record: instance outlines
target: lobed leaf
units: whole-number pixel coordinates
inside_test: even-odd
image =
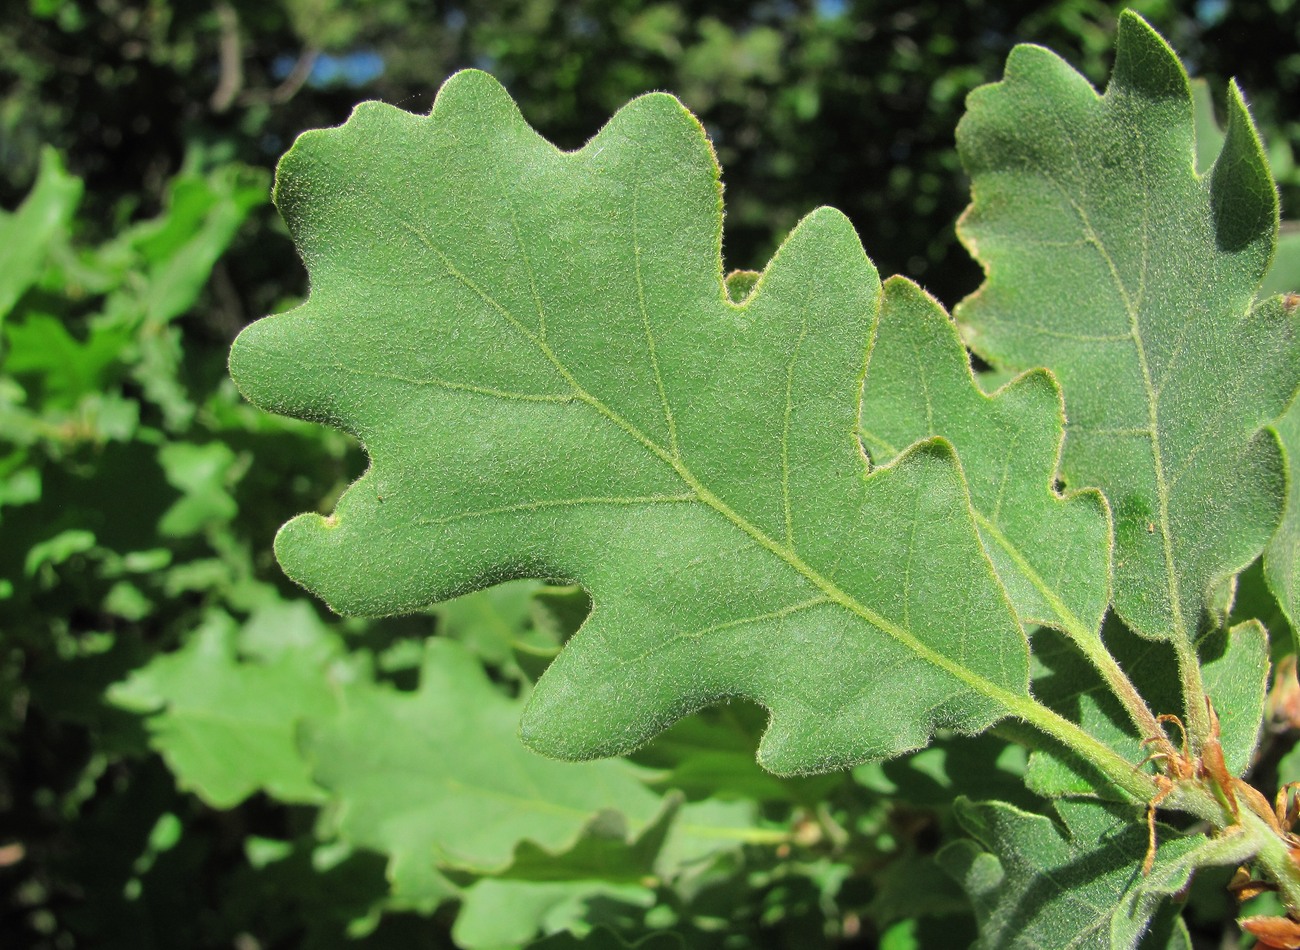
[[[1027,644],[980,544],[963,476],[948,441],[928,439],[870,474],[858,442],[858,396],[879,301],[879,280],[845,217],[825,208],[801,221],[740,305],[723,288],[719,170],[699,123],[673,97],[652,94],[627,105],[583,150],[564,154],[536,135],[495,80],[471,70],[449,79],[428,118],[376,103],[362,104],[342,128],[304,134],[280,164],[275,195],[312,277],[306,305],[246,328],[231,351],[231,373],[247,398],[268,409],[345,427],[364,443],[372,464],[328,518],[304,514],[281,529],[275,549],[286,572],[342,612],[384,614],[410,609],[516,577],[556,578],[583,584],[594,600],[592,615],[540,680],[523,717],[524,741],[551,755],[582,758],[626,752],[690,711],[731,695],[753,699],[772,714],[758,753],[765,766],[782,774],[823,770],[920,747],[937,725],[975,733],[1013,710],[1027,708]]]
[[[1061,471],[1070,485],[1102,487],[1115,515],[1114,607],[1129,625],[1143,636],[1175,640],[1187,650],[1215,585],[1248,564],[1260,552],[1281,516],[1286,486],[1278,444],[1266,426],[1284,410],[1300,382],[1300,344],[1295,315],[1277,298],[1253,302],[1273,253],[1278,224],[1277,198],[1262,149],[1238,89],[1231,87],[1226,138],[1213,167],[1202,177],[1195,170],[1193,102],[1186,73],[1172,50],[1136,14],[1121,17],[1114,75],[1104,97],[1050,51],[1022,45],[1011,53],[1003,82],[973,92],[958,132],[959,151],[971,175],[974,199],[959,228],[962,239],[987,270],[986,283],[956,311],[977,354],[1005,368],[1046,366],[1062,381],[1069,421]]]
[[[1082,491],[1063,497],[1052,490],[1065,422],[1061,392],[1050,372],[1025,373],[989,397],[979,388],[954,324],[938,303],[904,278],[887,280],[863,395],[863,405],[870,408],[871,426],[861,430],[864,443],[874,461],[885,463],[897,456],[901,448],[921,439],[940,435],[952,442],[963,463],[980,537],[1023,623],[1052,625],[1080,639],[1095,638],[1109,600],[1110,523],[1106,503],[1098,491]]]
[[[1147,829],[1132,809],[1098,802],[1065,799],[1054,803],[1062,823],[998,802],[959,802],[957,814],[962,826],[979,841],[957,841],[941,851],[938,860],[968,890],[980,925],[979,950],[1052,947],[1112,949],[1135,948],[1167,900],[1186,888],[1196,867],[1237,863],[1246,855],[1232,837],[1210,841],[1199,835],[1183,836],[1163,826],[1155,863],[1148,875],[1139,870],[1148,846]]]

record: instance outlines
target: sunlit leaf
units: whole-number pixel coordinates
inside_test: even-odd
[[[787,240],[742,306],[727,299],[719,253],[721,210],[718,170],[698,122],[672,97],[651,94],[624,108],[582,151],[562,154],[528,127],[501,88],[483,73],[465,72],[448,81],[427,119],[372,102],[359,107],[344,127],[304,134],[280,165],[276,194],[313,279],[308,304],[245,329],[231,353],[231,373],[250,400],[276,411],[330,422],[359,435],[373,463],[329,517],[303,515],[281,529],[276,552],[286,572],[343,612],[392,614],[513,577],[564,578],[582,583],[595,601],[591,617],[539,682],[523,720],[524,741],[550,754],[576,759],[627,751],[694,709],[734,694],[755,700],[772,713],[759,759],[777,773],[824,770],[921,746],[937,724],[972,733],[1026,706],[1027,647],[980,545],[961,474],[947,441],[924,441],[869,475],[856,438],[859,387],[878,304],[879,282],[845,217],[825,209],[810,214]]]

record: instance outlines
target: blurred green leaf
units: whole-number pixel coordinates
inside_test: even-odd
[[[516,730],[522,700],[509,698],[494,687],[473,655],[451,640],[430,639],[418,691],[406,694],[385,685],[359,681],[343,689],[335,715],[315,719],[304,726],[305,749],[315,764],[313,776],[332,795],[331,824],[345,840],[389,855],[394,886],[409,894],[406,876],[424,874],[436,865],[493,873],[508,868],[521,841],[530,841],[552,853],[566,852],[578,842],[589,823],[605,810],[622,814],[632,835],[656,816],[660,800],[641,783],[641,771],[622,761],[571,764],[545,759],[519,745]]]
[[[0,212],[0,325],[26,290],[39,278],[49,247],[54,240],[66,238],[66,233],[82,195],[82,181],[65,171],[62,161],[55,150],[47,147],[42,152],[38,178],[24,202],[13,212]]]
[[[227,445],[217,442],[202,444],[175,442],[160,447],[159,460],[169,483],[183,494],[163,515],[157,528],[162,537],[186,537],[196,534],[209,527],[231,521],[238,512],[238,505],[230,491],[235,479],[236,455]]]
[[[609,901],[646,909],[654,903],[654,892],[646,886],[594,879],[582,881],[548,882],[501,880],[487,878],[466,889],[461,909],[452,928],[452,936],[458,946],[471,950],[497,950],[524,945],[539,934],[566,933],[575,928],[582,934],[589,930],[593,919],[592,903]],[[627,946],[618,941],[615,946]]]
[[[264,170],[226,164],[206,174],[184,173],[172,181],[165,208],[159,217],[134,227],[119,238],[120,243],[135,252],[128,287],[139,295],[144,321],[155,324],[170,320],[189,309],[206,283],[217,259],[222,255],[251,211],[269,199],[269,180]]]
[[[120,707],[145,715],[153,747],[161,753],[180,783],[217,808],[230,808],[261,789],[286,802],[321,803],[326,796],[312,779],[310,765],[298,752],[295,733],[303,720],[324,718],[335,710],[337,677],[318,655],[313,663],[289,652],[264,663],[240,658],[238,624],[229,616],[214,609],[178,652],[160,655],[109,691],[110,699]],[[337,652],[337,646],[323,650],[327,657]]]

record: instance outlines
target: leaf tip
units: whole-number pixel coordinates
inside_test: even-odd
[[[1260,259],[1256,264],[1256,279],[1262,277],[1272,255],[1279,224],[1279,199],[1262,143],[1240,89],[1234,79],[1229,85],[1225,141],[1210,173],[1210,187],[1216,239],[1222,250],[1232,253],[1254,246]]]
[[[443,109],[458,109],[468,105],[495,105],[517,111],[515,102],[501,82],[487,72],[473,67],[457,71],[446,79],[436,94],[431,112]]]
[[[1164,38],[1141,15],[1126,9],[1119,18],[1115,63],[1112,82],[1115,86],[1138,93],[1152,99],[1172,98],[1186,101],[1189,122],[1191,118],[1192,97],[1190,79],[1177,54]]]

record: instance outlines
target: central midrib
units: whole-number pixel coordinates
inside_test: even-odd
[[[661,461],[670,467],[701,502],[713,509],[763,548],[783,561],[832,601],[898,641],[931,664],[943,670],[969,686],[1018,713],[1026,703],[1040,710],[1048,711],[1033,700],[1010,691],[956,663],[927,646],[906,629],[861,603],[802,559],[797,553],[774,539],[736,511],[706,486],[687,466],[648,437],[638,428],[585,389],[547,344],[537,341],[540,350],[572,388],[575,396],[629,435]]]
[[[1115,752],[1082,728],[1031,697],[1027,692],[1017,693],[1000,686],[928,647],[908,630],[868,608],[805,562],[796,552],[771,538],[710,491],[686,466],[682,460],[662,448],[631,423],[585,389],[548,344],[462,271],[421,231],[408,224],[408,228],[438,258],[451,275],[498,313],[512,328],[535,346],[572,390],[574,396],[621,429],[671,469],[706,504],[821,591],[829,599],[905,646],[920,658],[1004,708],[1011,715],[1018,716],[1087,757],[1116,783],[1139,799],[1150,798],[1150,780]],[[1007,615],[1018,630],[1019,626],[1008,602]],[[532,280],[532,264],[525,255],[525,264]]]

